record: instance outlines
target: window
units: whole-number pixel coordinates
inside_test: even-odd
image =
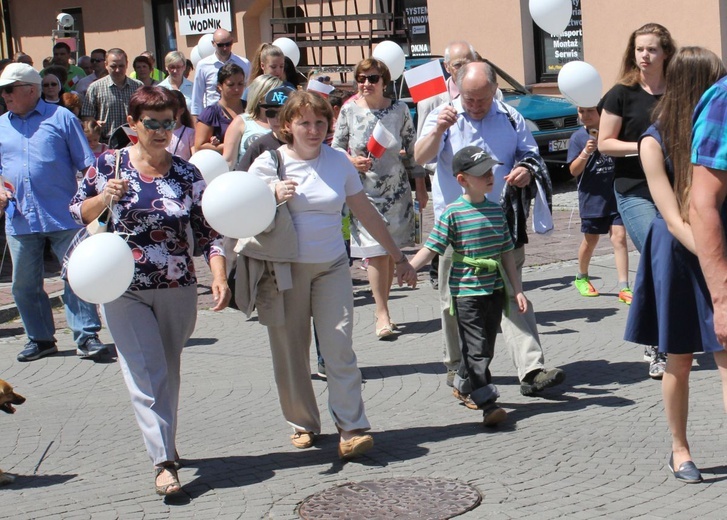
[[[573,8],[571,20],[564,33],[556,37],[546,33],[533,23],[534,28],[537,75],[538,82],[553,82],[557,80],[558,73],[563,66],[570,61],[583,60],[583,41],[580,0],[572,0]]]
[[[152,0],[152,8],[154,32],[156,67],[162,70],[164,69],[164,58],[169,51],[178,50],[175,29],[175,12],[173,0]]]

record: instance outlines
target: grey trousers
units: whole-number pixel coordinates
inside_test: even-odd
[[[118,358],[131,399],[133,409],[149,455],[155,465],[175,460],[177,423],[180,385],[181,356],[182,350],[193,332],[196,320],[197,285],[188,287],[134,291],[128,291],[118,299],[102,306],[103,314],[116,346]]]
[[[286,421],[296,430],[320,433],[321,427],[320,416],[311,379],[310,354],[311,332],[311,317],[315,323],[321,353],[325,361],[328,386],[328,404],[334,423],[343,431],[371,429],[365,414],[362,396],[362,379],[352,344],[353,320],[353,288],[347,259],[345,255],[332,262],[322,263],[291,263],[293,288],[284,292],[285,325],[281,326],[268,326],[268,330],[275,376],[281,408]]]
[[[527,313],[519,314],[513,290],[507,279],[506,281],[511,295],[509,317],[503,315],[501,323],[503,338],[512,360],[518,372],[518,377],[521,381],[530,372],[544,367],[544,357],[539,338],[532,302],[529,302]],[[443,361],[449,370],[458,371],[461,359],[461,349],[456,318],[450,315],[450,291],[448,282],[452,264],[452,248],[448,247],[444,255],[440,257],[439,268],[439,286],[443,336],[444,342]],[[514,250],[514,253],[518,275],[522,281],[522,269],[525,258],[525,246]]]

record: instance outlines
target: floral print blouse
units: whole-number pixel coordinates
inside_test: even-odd
[[[196,247],[203,252],[206,260],[223,253],[221,236],[209,226],[202,213],[201,200],[206,184],[197,168],[178,157],[173,156],[171,167],[164,177],[155,178],[144,176],[137,171],[129,157],[130,148],[121,149],[120,167],[120,178],[129,180],[129,189],[122,199],[112,207],[114,215],[109,227],[127,239],[135,260],[135,273],[129,290],[134,291],[188,286],[197,282],[189,241],[193,236]],[[71,202],[69,210],[74,219],[82,226],[81,207],[83,201],[102,192],[108,180],[115,177],[115,151],[109,151],[98,158],[96,165],[89,168],[77,193]]]

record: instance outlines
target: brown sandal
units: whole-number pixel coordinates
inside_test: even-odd
[[[161,496],[170,496],[178,494],[182,491],[180,482],[179,481],[177,471],[173,464],[169,465],[165,465],[161,467],[157,467],[155,470],[155,489],[157,494]],[[173,479],[173,481],[164,485],[158,485],[156,482],[160,474],[165,471],[169,472]]]

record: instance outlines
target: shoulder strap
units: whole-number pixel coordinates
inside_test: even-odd
[[[277,175],[280,180],[284,180],[283,171],[283,159],[281,154],[279,150],[275,149],[276,150],[270,150],[271,157],[275,166]]]
[[[176,144],[174,150],[173,155],[176,155],[178,148],[186,131],[187,127],[185,126],[181,127],[183,128],[182,132],[179,136]]]

